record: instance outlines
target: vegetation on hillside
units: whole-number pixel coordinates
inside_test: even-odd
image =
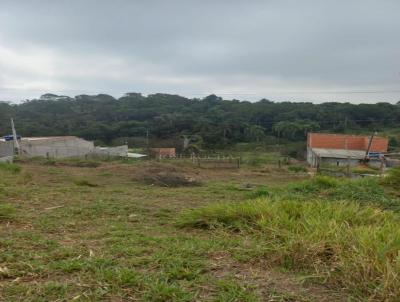
[[[264,99],[254,103],[236,100],[229,101],[213,95],[200,99],[190,99],[176,95],[156,94],[146,96],[136,93],[129,93],[118,99],[102,94],[92,96],[80,95],[73,98],[47,94],[38,99],[26,101],[19,104],[0,103],[0,135],[10,134],[9,118],[14,117],[18,131],[23,136],[64,135],[74,135],[108,144],[129,142],[131,146],[145,146],[147,133],[149,134],[150,144],[183,146],[183,141],[186,137],[187,147],[192,150],[224,148],[235,143],[244,142],[265,142],[275,144],[290,141],[304,141],[306,133],[310,131],[353,132],[389,131],[392,147],[399,146],[399,133],[390,129],[398,127],[400,120],[400,105],[385,103],[370,104],[328,103],[321,104],[288,102],[274,102]]]

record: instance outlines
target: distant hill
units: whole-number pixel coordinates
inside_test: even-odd
[[[14,117],[17,127],[18,133],[25,136],[64,135],[75,135],[109,144],[117,139],[146,138],[147,132],[152,140],[179,139],[184,136],[190,138],[203,148],[222,148],[238,142],[256,142],[267,141],[271,143],[304,140],[307,131],[352,132],[370,132],[376,130],[380,131],[400,127],[400,104],[381,103],[373,104],[328,103],[316,104],[305,102],[274,102],[264,99],[254,103],[236,100],[225,100],[213,94],[202,99],[190,99],[178,95],[156,94],[144,96],[139,93],[128,93],[117,99],[107,94],[89,95],[80,95],[73,97],[45,94],[41,97],[18,104],[0,103],[0,135],[10,134],[9,118]],[[397,138],[394,134],[391,142],[396,143]]]

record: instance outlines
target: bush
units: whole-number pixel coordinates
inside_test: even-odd
[[[292,201],[284,201],[274,202],[263,199],[251,202],[214,204],[206,207],[192,210],[183,214],[178,221],[178,227],[191,227],[212,229],[222,227],[232,230],[248,233],[257,233],[265,243],[264,255],[272,261],[287,268],[302,271],[347,289],[368,298],[380,301],[394,300],[400,296],[400,259],[398,253],[400,249],[400,222],[398,216],[391,212],[383,211],[367,206],[362,207],[356,202],[345,202],[329,203],[321,201],[308,202]]]
[[[8,163],[0,162],[0,170],[13,173],[19,173],[21,171],[21,167],[18,165],[14,163]]]

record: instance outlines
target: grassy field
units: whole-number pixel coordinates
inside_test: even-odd
[[[366,301],[396,301],[399,285],[399,261],[400,223],[397,216],[398,194],[395,181],[387,181],[387,186],[379,185],[378,180],[342,181],[325,177],[312,179],[300,170],[281,169],[264,165],[227,170],[200,169],[184,163],[128,162],[107,162],[99,163],[38,161],[0,166],[0,301]]]

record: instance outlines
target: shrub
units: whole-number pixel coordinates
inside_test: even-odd
[[[343,202],[329,203],[321,201],[308,202],[292,201],[285,201],[273,202],[263,199],[251,202],[214,204],[206,207],[192,210],[183,214],[178,221],[178,226],[183,227],[213,228],[222,227],[237,231],[255,233],[264,241],[265,246],[264,255],[272,261],[287,268],[306,272],[329,282],[348,289],[367,298],[382,301],[394,300],[400,296],[400,260],[398,252],[400,248],[400,221],[396,214],[366,206],[361,207],[357,202]]]

